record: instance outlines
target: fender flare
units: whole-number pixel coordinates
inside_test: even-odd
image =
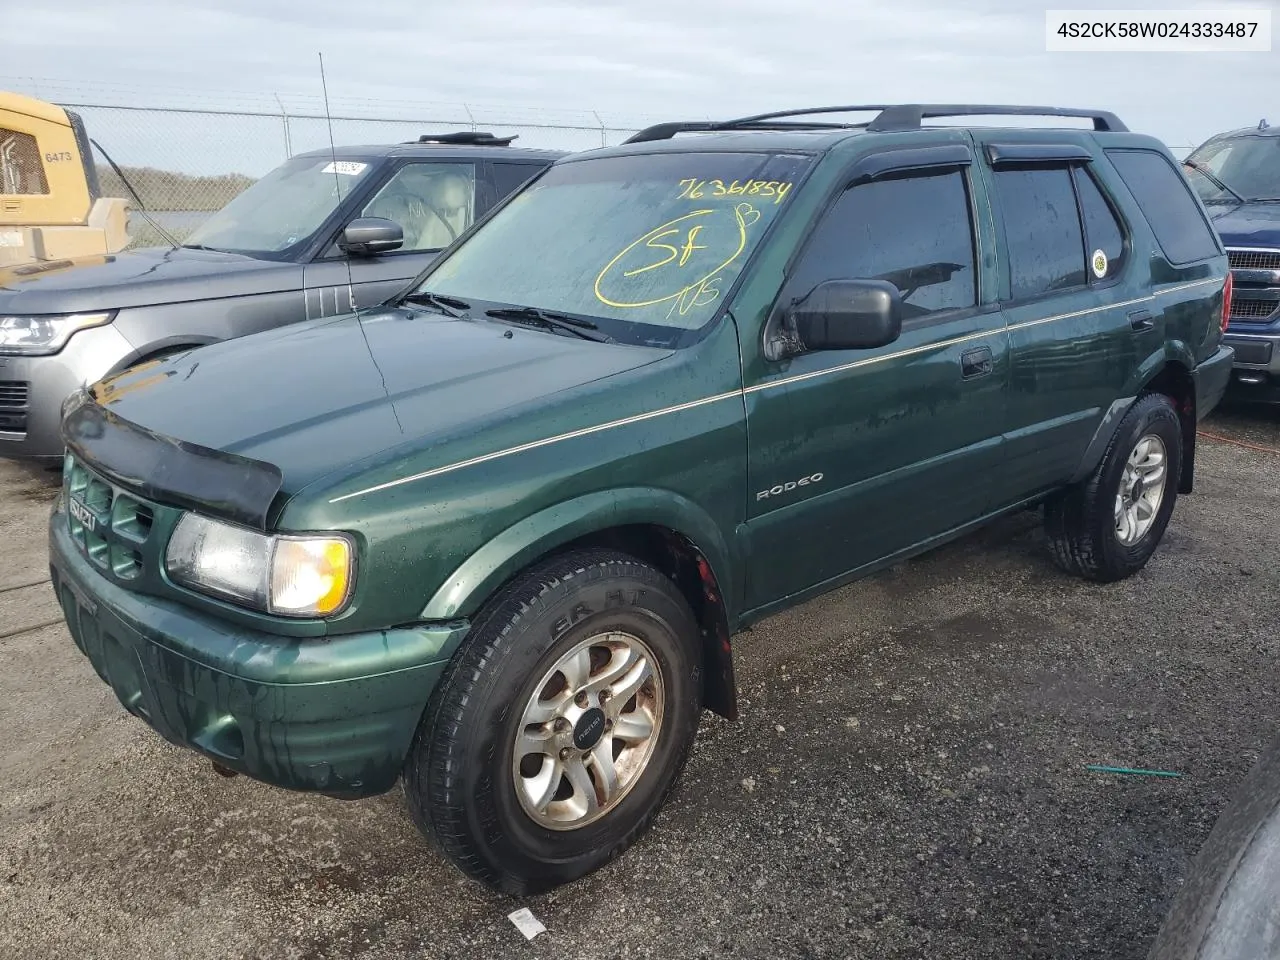
[[[1073,484],[1082,482],[1098,467],[1122,420],[1142,392],[1168,364],[1173,363],[1183,368],[1189,376],[1195,365],[1193,354],[1182,341],[1171,341],[1147,357],[1130,378],[1120,397],[1113,401],[1104,413],[1078,465],[1069,482]],[[1194,430],[1185,454],[1184,474],[1191,469],[1194,455]]]
[[[1141,363],[1126,386],[1125,393],[1136,395],[1155,378],[1168,363],[1175,363],[1180,366],[1189,374],[1197,366],[1193,351],[1182,340],[1170,340],[1165,343],[1161,349],[1154,352]]]
[[[706,560],[726,602],[733,596],[734,565],[723,533],[708,513],[690,499],[666,489],[632,487],[590,493],[550,506],[528,516],[502,531],[465,559],[436,590],[420,614],[421,621],[455,620],[472,616],[501,585],[541,557],[574,540],[615,527],[640,524],[667,527],[689,540]]]

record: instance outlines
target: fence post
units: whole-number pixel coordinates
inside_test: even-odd
[[[475,132],[478,128],[473,114],[469,107],[465,102],[462,105],[468,116],[470,121],[472,131]]]
[[[597,112],[593,110],[592,113],[600,127],[601,137],[601,146],[603,147],[607,146],[606,137],[606,131],[605,124]]]
[[[273,94],[280,108],[281,113],[285,146],[286,159],[292,158],[290,121],[287,111],[280,99],[278,94]]]

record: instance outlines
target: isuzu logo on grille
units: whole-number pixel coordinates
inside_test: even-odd
[[[87,531],[94,531],[96,524],[96,519],[94,515],[87,506],[80,501],[74,498],[69,498],[68,503],[68,509],[70,514],[85,527]]]

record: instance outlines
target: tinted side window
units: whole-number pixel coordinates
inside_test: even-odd
[[[1083,168],[1075,168],[1074,174],[1085,231],[1091,282],[1100,282],[1116,276],[1121,269],[1124,253],[1124,234],[1123,229],[1115,213],[1090,174]]]
[[[400,224],[404,232],[403,252],[444,248],[469,227],[475,216],[476,186],[474,165],[470,163],[412,162],[402,166],[366,205],[360,216],[386,218]]]
[[[1070,171],[1067,167],[1003,169],[995,172],[995,189],[1005,231],[1011,279],[1011,298],[1015,300],[1085,285],[1086,275],[1083,236]]]
[[[495,186],[494,199],[494,204],[499,203],[543,169],[542,165],[522,163],[505,163],[499,162],[492,165]]]
[[[1117,150],[1107,150],[1107,155],[1141,208],[1164,254],[1172,263],[1182,264],[1219,255],[1217,240],[1197,205],[1186,179],[1161,154],[1147,150]]]
[[[851,187],[840,197],[818,225],[793,273],[792,295],[801,298],[821,282],[834,279],[879,279],[893,282],[903,294],[904,320],[916,319],[938,311],[974,306],[976,302],[974,242],[965,177],[960,171],[880,180]]]

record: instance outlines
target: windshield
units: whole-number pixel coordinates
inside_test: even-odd
[[[802,156],[723,153],[672,153],[591,159],[555,165],[431,271],[418,290],[470,301],[534,307],[592,319],[605,333],[626,342],[673,346],[709,321],[767,229],[792,196],[793,188],[812,160]]]
[[[1188,174],[1203,202],[1236,201],[1229,191],[1233,191],[1245,200],[1280,200],[1280,136],[1240,136],[1208,144],[1188,157],[1188,161],[1205,169],[1226,187],[1227,192],[1198,171],[1189,170]]]
[[[200,225],[187,239],[185,246],[203,246],[215,249],[270,256],[281,252],[310,237],[350,192],[365,181],[375,167],[372,162],[353,160],[333,160],[322,157],[304,157],[288,161],[259,180]]]

